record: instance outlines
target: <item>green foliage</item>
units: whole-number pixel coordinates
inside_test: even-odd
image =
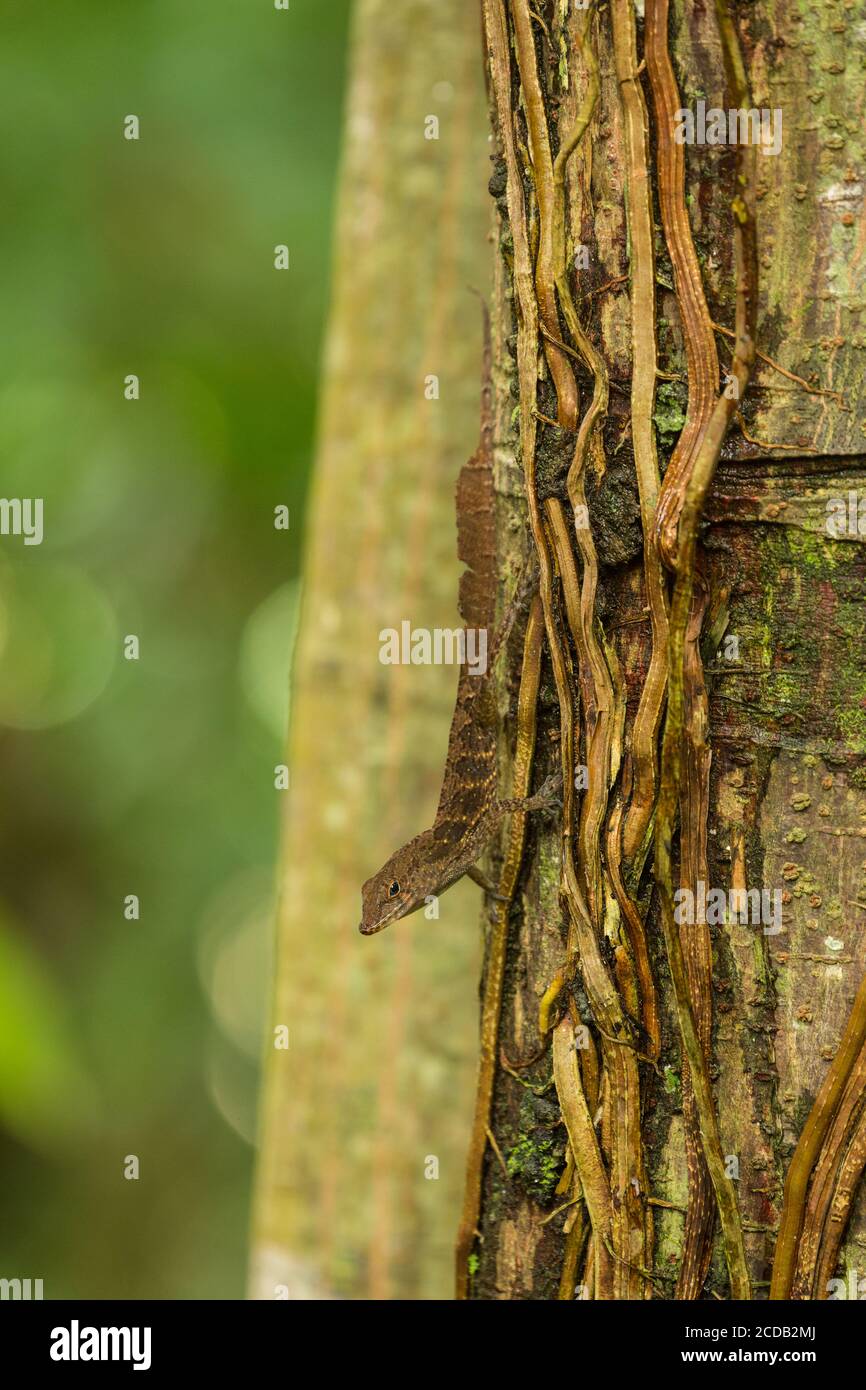
[[[72,6],[13,4],[5,15],[0,78],[11,122],[0,148],[0,172],[8,214],[0,221],[3,327],[0,343],[0,431],[4,497],[44,497],[44,543],[24,548],[20,536],[0,538],[0,884],[0,1128],[4,1217],[0,1256],[4,1274],[39,1272],[48,1298],[242,1297],[244,1287],[258,1070],[266,992],[279,801],[272,781],[282,742],[330,256],[331,207],[339,140],[348,0],[276,9],[228,0],[148,0],[138,5],[79,0]],[[125,1154],[140,1156],[141,1181],[123,1181]],[[122,642],[128,633],[140,637],[140,660],[124,660]],[[275,244],[290,245],[291,270],[273,269]],[[123,399],[127,374],[140,377],[140,400]],[[290,530],[274,529],[274,507],[290,507]],[[124,119],[139,116],[140,140],[123,139]],[[124,917],[125,897],[139,895],[140,919]]]
[[[35,950],[0,917],[0,1123],[20,1141],[50,1152],[54,1146],[76,1135],[95,1120],[93,1091],[83,1072],[61,992]]]

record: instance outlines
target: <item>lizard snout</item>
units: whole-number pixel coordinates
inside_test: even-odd
[[[372,925],[368,925],[362,920],[358,927],[359,932],[364,935],[373,935],[382,930],[385,924],[381,923],[376,923]]]

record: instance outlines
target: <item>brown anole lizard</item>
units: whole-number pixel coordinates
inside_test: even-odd
[[[536,795],[525,799],[500,799],[497,794],[497,705],[493,674],[496,657],[504,647],[517,614],[535,583],[534,574],[527,570],[489,647],[484,674],[474,674],[465,661],[461,666],[440,798],[433,825],[396,851],[363,886],[361,933],[369,936],[413,912],[467,874],[488,891],[492,890],[475,865],[492,841],[505,815],[515,810],[549,810],[557,806],[558,775],[551,776]],[[460,611],[467,628],[492,629],[497,579],[493,479],[493,418],[489,319],[484,309],[484,359],[480,443],[461,471],[457,488],[458,555],[468,566],[460,580]]]

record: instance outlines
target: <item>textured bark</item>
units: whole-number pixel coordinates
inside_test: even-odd
[[[453,667],[381,666],[379,631],[408,619],[416,627],[455,627],[457,582],[454,483],[477,438],[482,315],[467,287],[488,287],[487,131],[477,12],[462,0],[361,0],[356,8],[336,244],[334,290],[324,367],[320,430],[309,522],[302,619],[294,665],[289,767],[281,861],[274,1024],[289,1027],[289,1050],[267,1049],[261,1150],[256,1191],[251,1286],[253,1296],[270,1298],[284,1285],[290,1297],[417,1298],[449,1295],[474,1068],[477,888],[459,887],[446,899],[439,923],[422,919],[370,941],[359,938],[360,886],[395,846],[433,820],[456,680]],[[439,400],[425,399],[425,378],[439,376]],[[436,115],[439,139],[425,139],[425,120]]]
[[[758,363],[726,443],[705,513],[700,545],[710,593],[728,605],[720,634],[738,638],[738,656],[705,651],[711,763],[707,850],[710,885],[783,890],[783,931],[777,935],[734,921],[711,927],[713,966],[712,1076],[724,1155],[736,1159],[736,1186],[754,1298],[766,1297],[785,1176],[795,1142],[839,1042],[866,964],[866,763],[863,633],[864,553],[860,538],[829,539],[826,501],[866,488],[864,373],[864,163],[862,10],[839,3],[821,7],[760,1],[734,8],[755,107],[783,109],[783,145],[778,158],[758,156]],[[566,1135],[552,1082],[551,1050],[538,1030],[539,1001],[564,960],[568,924],[561,904],[558,830],[532,825],[509,937],[492,1129],[501,1158],[488,1145],[470,1294],[478,1298],[571,1298],[584,1264],[575,1264],[574,1208],[552,1215],[569,1197]],[[589,268],[570,273],[583,328],[605,359],[612,389],[603,433],[606,470],[586,482],[592,532],[602,569],[595,611],[623,673],[629,729],[647,672],[649,638],[629,399],[632,372],[623,111],[616,79],[609,6],[593,22],[601,89],[590,128],[567,168],[569,264],[581,243],[590,249]],[[649,860],[640,886],[654,974],[661,992],[663,1046],[658,1068],[641,1067],[643,1140],[655,1226],[651,1297],[673,1297],[682,1250],[686,1188],[679,1039]],[[525,463],[519,434],[513,241],[501,128],[492,110],[497,156],[492,184],[500,227],[494,319],[497,396],[497,467],[504,565],[526,551]],[[737,192],[732,151],[692,146],[687,149],[688,210],[712,320],[732,330],[735,300],[730,206]],[[555,0],[537,1],[534,36],[554,154],[574,126],[588,82],[579,39],[586,16]],[[683,105],[728,106],[714,7],[679,3],[672,11],[670,45]],[[665,244],[659,230],[656,241],[658,364],[665,374],[654,406],[662,468],[682,424],[685,400],[683,336]],[[539,486],[558,495],[575,440],[566,428],[540,427],[536,464]],[[538,751],[546,772],[554,764],[560,717],[549,664],[544,662]],[[835,1273],[864,1272],[866,1202],[860,1192]],[[539,347],[538,411],[555,420],[558,396]],[[730,1296],[718,1238],[704,1296]],[[510,53],[518,149],[526,149],[525,100]],[[523,186],[531,237],[539,234],[532,173],[525,153]],[[594,1028],[580,973],[572,991],[578,1014]],[[617,951],[621,927],[606,918],[607,950]],[[723,372],[731,360],[729,339],[716,335]],[[592,381],[576,367],[585,411]],[[654,106],[643,74],[652,140]],[[515,670],[503,680],[513,702]]]
[[[253,1261],[253,1292],[414,1298],[447,1293],[470,1108],[475,890],[454,889],[433,931],[421,914],[366,943],[354,937],[358,886],[390,851],[432,820],[454,682],[448,669],[379,666],[380,627],[453,625],[457,587],[452,479],[474,445],[480,332],[465,282],[480,284],[486,183],[477,7],[453,0],[365,0],[358,6],[331,329],[301,634],[296,661],[274,1022],[290,1027],[291,1049],[268,1052]],[[753,105],[784,112],[779,158],[757,157],[758,358],[704,509],[699,564],[708,602],[704,658],[711,760],[707,816],[691,842],[712,887],[783,891],[782,933],[729,919],[712,928],[710,1074],[723,1155],[732,1170],[753,1296],[766,1296],[790,1157],[837,1051],[866,962],[866,740],[862,541],[827,536],[827,501],[866,489],[863,375],[863,24],[854,5],[733,4]],[[663,471],[686,417],[686,346],[658,196],[657,136],[647,73],[636,75],[649,115],[657,323],[632,322],[636,247],[628,232],[635,173],[634,119],[617,78],[612,25],[615,0],[590,20],[600,88],[589,128],[564,164],[566,279],[523,274],[514,202],[523,201],[529,255],[556,259],[558,234],[541,204],[538,109],[517,75],[536,65],[550,157],[567,146],[590,86],[583,12],[562,0],[483,0],[507,25],[507,132],[493,97],[495,471],[503,590],[547,526],[549,540],[571,505],[575,430],[599,384],[567,313],[566,295],[610,382],[600,440],[583,462],[592,545],[580,537],[570,565],[581,583],[597,557],[600,577],[589,624],[568,608],[560,545],[544,617],[561,623],[561,663],[542,662],[534,786],[560,763],[563,691],[574,685],[576,760],[588,759],[589,636],[622,690],[626,754],[651,658],[641,509],[634,455],[633,343],[654,339],[661,373],[652,412]],[[688,1196],[681,1035],[649,855],[616,897],[605,887],[612,870],[610,826],[579,843],[579,883],[593,915],[593,960],[562,972],[575,938],[574,896],[561,896],[561,828],[532,818],[508,935],[496,1076],[478,1211],[464,1206],[470,1295],[477,1298],[672,1297],[679,1284]],[[687,211],[723,372],[731,365],[736,292],[732,209],[741,193],[733,149],[686,147]],[[628,1020],[640,1014],[622,893],[640,909],[661,1011],[661,1053],[655,1066],[632,1054],[619,1072],[617,1047],[638,1045],[598,1027],[599,980],[614,982]],[[672,3],[669,43],[683,106],[729,106],[715,6]],[[501,786],[510,785],[520,673],[517,641],[501,675]],[[612,1191],[578,1200],[563,1117],[574,1142],[599,1155]],[[834,1273],[863,1275],[866,1201],[859,1193]],[[631,1170],[620,1132],[631,1124],[635,1065],[639,1066],[641,1158]],[[625,787],[613,717],[608,728],[609,817]],[[718,1233],[703,1296],[729,1297],[729,1274]],[[589,1211],[633,1257],[627,1267],[597,1239],[588,1262]],[[553,1041],[540,1030],[539,1005],[558,975]],[[578,1022],[591,1038],[569,1090]],[[526,353],[526,286],[541,327]],[[441,141],[424,142],[424,116],[440,114]],[[686,706],[692,734],[703,716],[696,685]],[[440,375],[441,401],[424,401],[423,378]],[[837,1208],[859,1167],[851,1146]],[[439,1181],[424,1179],[427,1156],[439,1158]],[[700,731],[688,775],[700,782]],[[826,1296],[827,1258],[811,1296]]]

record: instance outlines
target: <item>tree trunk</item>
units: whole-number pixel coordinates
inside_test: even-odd
[[[310,504],[302,618],[294,663],[289,765],[280,876],[274,1030],[268,1041],[252,1254],[251,1292],[258,1297],[422,1298],[449,1295],[473,1070],[475,987],[479,966],[475,888],[456,888],[442,921],[364,941],[359,936],[360,886],[397,843],[419,830],[435,805],[454,691],[453,668],[380,665],[380,629],[455,625],[457,572],[453,490],[460,466],[477,442],[482,315],[469,287],[487,290],[488,157],[479,14],[462,0],[359,0],[355,13],[334,275],[313,499]]]
[[[496,247],[492,304],[498,537],[503,596],[529,555],[539,563],[539,594],[500,671],[503,788],[563,771],[562,814],[512,818],[487,868],[507,899],[486,912],[481,1044],[474,1119],[467,1081],[472,1032],[467,983],[476,967],[471,890],[455,889],[433,933],[421,914],[366,943],[354,937],[358,885],[399,844],[431,821],[454,683],[447,669],[379,665],[380,628],[449,623],[456,594],[452,478],[473,447],[479,331],[465,282],[479,284],[485,206],[476,9],[457,0],[362,0],[357,11],[333,309],[293,706],[274,1021],[291,1042],[268,1050],[251,1287],[256,1294],[425,1297],[445,1293],[462,1143],[472,1128],[457,1245],[457,1295],[479,1298],[829,1297],[858,1279],[866,1224],[860,1181],[866,1155],[866,859],[866,689],[860,656],[866,480],[863,374],[863,125],[860,34],[851,7],[722,0],[716,5],[611,0],[599,9],[554,0],[481,0],[494,148]]]
[[[552,0],[483,0],[499,229],[493,318],[501,572],[537,553],[547,638],[538,699],[534,785],[563,766],[562,823],[532,818],[504,939],[489,929],[485,974],[486,1010],[499,1014],[497,1043],[483,1058],[458,1254],[458,1294],[479,1298],[767,1297],[825,1298],[863,1262],[866,1208],[859,1182],[866,1152],[862,978],[866,961],[866,691],[862,658],[864,558],[857,506],[866,495],[862,48],[852,7],[770,3],[706,5],[613,0],[599,12]],[[702,103],[711,108],[767,111],[766,149],[748,131],[722,143],[678,142],[673,131]],[[501,684],[512,746],[521,676],[519,642]]]

